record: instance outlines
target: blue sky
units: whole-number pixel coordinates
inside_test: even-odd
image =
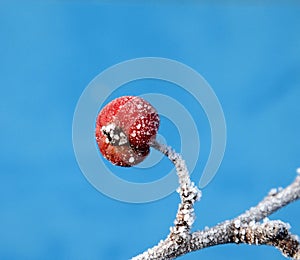
[[[22,1],[1,1],[0,6],[0,87],[1,144],[0,151],[0,259],[128,259],[153,245],[166,236],[174,218],[179,197],[175,193],[159,201],[145,204],[131,204],[113,200],[98,192],[85,178],[79,168],[74,154],[72,142],[72,120],[77,101],[88,83],[103,70],[125,60],[148,56],[165,57],[185,63],[203,75],[213,88],[223,108],[227,126],[227,145],[224,159],[216,177],[203,191],[203,198],[196,206],[197,219],[194,228],[199,229],[233,217],[254,205],[273,187],[286,186],[294,179],[296,168],[300,166],[299,108],[300,88],[300,4],[291,3],[261,4],[255,3],[205,4],[156,3],[77,1]],[[224,245],[185,255],[181,259],[258,259],[284,259],[275,248],[238,245]],[[270,218],[289,222],[294,233],[300,234],[299,217],[299,201],[274,214]],[[202,134],[203,156],[199,160],[193,178],[197,183],[209,151],[209,129],[203,116],[203,121],[196,123]],[[179,131],[166,119],[159,132],[174,146],[180,148],[178,140]],[[124,87],[110,97],[131,93],[140,95],[151,91],[151,85],[164,83],[147,81],[144,88],[140,86]],[[192,110],[193,100],[175,89],[170,95]],[[118,176],[126,175],[122,168],[113,169]],[[151,176],[151,169],[146,172]]]

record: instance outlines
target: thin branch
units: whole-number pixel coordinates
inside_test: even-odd
[[[193,206],[196,201],[200,199],[201,193],[190,179],[188,171],[184,161],[179,154],[175,153],[172,149],[155,141],[152,146],[167,156],[175,165],[179,179],[179,187],[177,191],[181,199],[174,223],[174,227],[170,227],[170,234],[156,246],[133,258],[135,260],[166,259],[173,259],[186,253],[221,244],[234,243],[238,244],[243,243],[253,245],[269,245],[278,248],[284,256],[296,259],[300,259],[300,246],[298,237],[289,233],[290,225],[281,221],[271,221],[265,218],[279,209],[300,198],[300,171],[298,168],[298,175],[292,184],[284,189],[272,189],[266,197],[256,206],[251,208],[239,216],[231,220],[227,220],[213,227],[191,233],[191,227],[195,219]],[[259,222],[263,220],[263,223]]]
[[[177,190],[180,196],[181,202],[180,202],[174,223],[175,226],[170,228],[170,233],[169,238],[179,244],[183,243],[182,242],[191,238],[190,231],[193,224],[195,220],[194,207],[194,203],[201,198],[201,192],[190,179],[189,173],[186,166],[185,162],[179,154],[178,154],[169,147],[161,144],[156,141],[152,141],[152,147],[158,150],[168,157],[175,165],[177,174],[179,179],[179,187]]]

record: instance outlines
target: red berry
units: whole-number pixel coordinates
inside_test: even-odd
[[[150,142],[155,139],[159,126],[159,117],[154,107],[145,100],[139,97],[129,96],[123,96],[112,101],[103,108],[100,112],[97,119],[95,137],[100,151],[106,159],[117,165],[127,167],[135,165],[144,160],[149,153],[150,149]]]

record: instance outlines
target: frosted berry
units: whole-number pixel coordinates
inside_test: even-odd
[[[149,153],[150,149],[150,142],[155,139],[159,126],[159,117],[154,107],[145,100],[139,97],[131,96],[123,96],[112,101],[101,110],[97,118],[95,136],[100,151],[105,158],[114,164],[120,166],[129,167],[137,164],[144,160]]]

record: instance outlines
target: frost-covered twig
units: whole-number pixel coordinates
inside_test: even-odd
[[[170,232],[169,239],[176,242],[177,244],[181,244],[182,242],[190,239],[191,237],[190,231],[195,219],[194,210],[193,206],[195,202],[201,198],[201,192],[190,179],[189,173],[186,166],[185,162],[179,154],[178,154],[169,147],[161,144],[154,140],[151,146],[158,150],[167,156],[174,164],[176,168],[177,173],[179,180],[179,187],[177,190],[180,196],[181,201],[179,205],[175,220],[174,222],[175,226],[170,228]]]
[[[152,146],[166,155],[175,165],[179,179],[180,186],[177,191],[180,193],[181,202],[174,222],[175,226],[170,228],[170,233],[166,239],[161,241],[158,245],[133,258],[135,260],[162,259],[172,259],[190,252],[221,244],[232,243],[244,243],[254,245],[270,245],[279,249],[286,257],[290,257],[296,259],[300,259],[300,246],[298,237],[289,232],[289,225],[280,221],[271,221],[265,218],[279,209],[300,198],[300,171],[298,168],[298,175],[293,183],[284,189],[272,189],[268,195],[256,206],[251,208],[236,218],[231,220],[227,220],[215,226],[202,231],[190,232],[194,219],[194,211],[193,206],[196,201],[201,197],[201,193],[190,179],[188,171],[182,158],[169,147],[162,145],[155,141]]]

